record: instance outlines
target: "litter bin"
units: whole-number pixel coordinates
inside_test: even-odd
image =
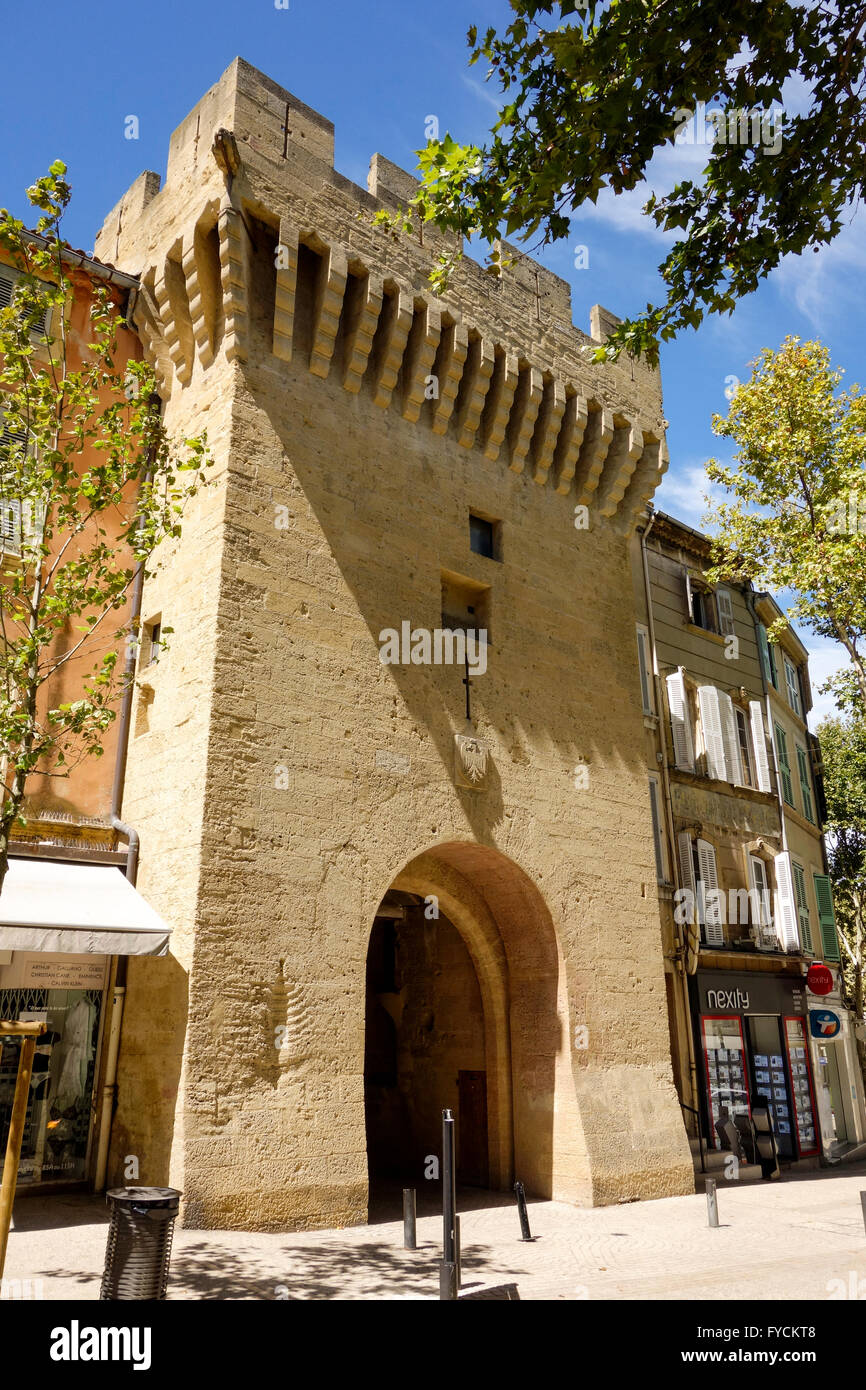
[[[181,1192],[172,1188],[139,1188],[127,1187],[108,1190],[107,1199],[112,1207],[100,1301],[129,1300],[165,1300],[174,1223],[178,1211]]]

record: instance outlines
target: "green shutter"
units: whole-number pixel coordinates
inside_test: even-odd
[[[774,688],[778,689],[778,680],[775,653],[772,645],[769,641],[766,626],[762,623],[758,623],[757,631],[761,662],[765,677]]]
[[[831,882],[827,875],[813,874],[820,921],[824,955],[825,959],[840,962],[840,954],[836,931]]]
[[[811,788],[806,751],[797,745],[797,754],[800,783],[803,805],[803,813],[808,820],[814,822],[814,817]]]
[[[812,952],[811,923],[806,890],[804,870],[801,865],[792,860],[792,869],[800,930],[801,942],[806,951]]]
[[[784,799],[793,809],[795,805],[794,801],[790,765],[788,757],[786,736],[784,730],[776,723],[775,728],[778,757]]]

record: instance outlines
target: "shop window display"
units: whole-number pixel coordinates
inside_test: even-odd
[[[81,989],[0,989],[0,1019],[40,1021],[45,1026],[37,1041],[18,1177],[19,1186],[44,1182],[81,1180],[85,1178],[90,1133],[91,1103],[101,1022],[102,991]],[[19,1060],[19,1041],[9,1038],[0,1047],[0,1156],[5,1149]]]

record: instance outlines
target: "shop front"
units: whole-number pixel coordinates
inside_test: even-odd
[[[155,915],[117,867],[31,859],[11,859],[0,899],[0,1020],[38,1022],[44,1026],[36,1045],[17,1180],[19,1192],[52,1184],[86,1182],[91,1177],[95,1128],[101,1116],[100,1102],[106,1082],[104,1042],[113,1011],[122,1006],[122,991],[113,988],[118,957],[133,954],[166,954],[169,928]],[[18,1072],[20,1039],[10,1038],[0,1043],[0,1172],[3,1162]],[[119,1016],[114,1014],[115,1032],[119,1029]]]
[[[830,1158],[841,1158],[864,1141],[864,1106],[862,1073],[859,1066],[852,1017],[844,1005],[839,990],[839,972],[828,970],[833,984],[818,997],[808,994],[809,1027],[818,1116],[823,1148]]]
[[[750,1119],[755,1105],[766,1105],[781,1161],[794,1161],[820,1153],[813,1071],[811,1063],[805,982],[801,976],[748,972],[706,971],[697,973],[698,1041],[706,1129],[710,1148],[729,1148],[723,1128],[730,1121],[739,1127]]]

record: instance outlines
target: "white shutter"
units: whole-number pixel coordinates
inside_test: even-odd
[[[772,785],[765,733],[762,707],[760,701],[749,701],[752,735],[757,773],[757,787],[762,791],[768,792],[772,791]]]
[[[697,887],[694,874],[692,840],[691,836],[687,831],[682,831],[677,834],[677,845],[681,884],[682,888],[688,891],[691,895],[692,904],[696,902]],[[689,916],[689,922],[694,922],[695,916],[694,910]]]
[[[725,636],[734,635],[735,631],[732,597],[730,591],[725,588],[719,588],[715,590],[720,633]]]
[[[786,951],[800,951],[797,907],[794,892],[790,856],[787,852],[775,856],[774,862],[777,892],[777,926],[780,930],[782,945]]]
[[[753,925],[758,944],[763,947],[778,949],[779,944],[775,931],[769,894],[766,866],[762,859],[749,855],[750,887],[757,896],[757,913]]]
[[[666,677],[666,683],[671,722],[675,764],[677,768],[691,772],[695,771],[694,750],[685,681],[682,668]]]
[[[643,713],[650,715],[654,714],[654,705],[652,691],[652,682],[649,655],[649,637],[647,629],[638,625],[636,629],[639,661],[639,667]]]
[[[706,893],[715,892],[718,888],[715,850],[709,842],[699,838],[697,844],[700,880]],[[725,942],[723,923],[719,919],[719,904],[715,901],[704,908],[703,919],[706,943],[712,946],[723,946]],[[702,895],[698,894],[700,904]]]
[[[0,548],[5,551],[19,552],[21,545],[21,511],[20,502],[16,499],[0,500]]]
[[[683,574],[684,586],[684,597],[686,609],[687,620],[690,624],[694,622],[693,613],[693,594],[691,580],[688,570],[684,570]]]
[[[718,691],[721,719],[727,780],[736,786],[743,785],[743,778],[738,735],[733,702],[727,692]]]
[[[707,772],[709,776],[721,780],[727,780],[727,772],[721,710],[719,696],[721,692],[714,686],[701,686],[698,690],[698,697],[707,762]]]

